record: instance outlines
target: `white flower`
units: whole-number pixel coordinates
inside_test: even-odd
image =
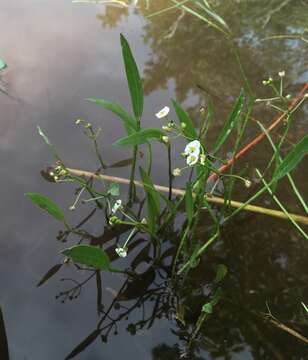
[[[181,175],[181,169],[179,168],[175,168],[172,173],[174,177],[175,176],[176,177]]]
[[[197,155],[195,156],[199,157],[201,144],[200,143],[198,140],[194,140],[187,144],[184,150],[184,153],[186,156],[191,155]]]
[[[169,113],[170,109],[168,106],[165,106],[165,107],[155,114],[155,116],[159,119],[166,117]]]
[[[115,250],[115,251],[119,257],[123,257],[123,258],[127,256],[127,252],[128,248],[126,247],[117,247]]]
[[[191,166],[195,165],[198,161],[199,157],[194,154],[192,154],[188,156],[186,160],[186,161],[189,166]]]
[[[112,214],[115,214],[122,206],[122,202],[120,199],[116,201],[112,208],[112,211],[111,209]]]
[[[284,70],[279,72],[278,73],[279,77],[284,77],[285,75],[285,71]]]

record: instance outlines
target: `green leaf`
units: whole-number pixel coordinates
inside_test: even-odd
[[[198,137],[197,133],[195,129],[192,121],[189,116],[178,103],[174,100],[172,100],[173,105],[175,109],[179,122],[185,124],[183,130],[184,135],[191,139],[197,139]]]
[[[137,66],[128,43],[124,36],[122,34],[120,35],[122,50],[122,54],[124,62],[127,80],[131,98],[134,113],[137,119],[141,118],[143,110],[143,89],[142,84]]]
[[[308,152],[308,135],[305,135],[300,141],[287,155],[280,164],[277,168],[275,173],[273,177],[274,180],[279,180],[293,170],[302,159],[304,155]]]
[[[115,183],[111,183],[109,187],[107,193],[111,195],[112,196],[119,196],[120,194],[120,188],[119,184]]]
[[[207,303],[203,305],[202,308],[202,312],[206,313],[207,314],[211,314],[213,311],[213,307],[211,303]]]
[[[73,262],[92,267],[99,270],[109,270],[110,266],[110,261],[108,256],[103,250],[93,246],[85,245],[77,245],[66,249],[61,252],[73,261]]]
[[[143,185],[146,195],[147,199],[148,219],[148,223],[151,231],[154,231],[159,213],[160,213],[160,202],[159,195],[157,191],[154,187],[153,183],[147,173],[140,167],[140,173]]]
[[[227,274],[228,270],[228,268],[223,264],[219,264],[217,267],[216,272],[216,276],[214,280],[215,283],[218,283],[222,281]]]
[[[108,110],[112,111],[114,114],[118,116],[123,123],[124,126],[128,134],[132,134],[133,132],[137,131],[138,128],[137,123],[135,118],[134,118],[129,114],[118,104],[109,102],[103,99],[93,98],[88,98],[85,100],[92,102],[101,106]]]
[[[140,145],[146,143],[150,140],[155,138],[161,140],[162,136],[164,136],[164,132],[162,130],[155,128],[146,128],[148,129],[143,129],[128,136],[120,139],[115,142],[114,145],[119,146],[133,146]]]
[[[193,218],[194,206],[193,202],[192,189],[191,183],[188,182],[186,186],[185,197],[185,206],[188,222],[191,223]]]
[[[58,205],[51,200],[49,198],[38,193],[32,193],[30,192],[25,194],[33,203],[37,205],[41,208],[45,210],[57,220],[62,221],[60,222],[65,222],[65,219],[63,211],[58,207]]]
[[[214,153],[216,153],[221,147],[226,140],[229,135],[239,119],[243,108],[245,98],[243,89],[242,89],[239,96],[236,101],[233,109],[227,120],[224,125],[218,137],[214,146]]]
[[[0,71],[5,70],[3,69],[7,68],[7,64],[0,58]]]

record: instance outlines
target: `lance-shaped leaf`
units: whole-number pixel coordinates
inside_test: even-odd
[[[30,192],[25,194],[33,203],[37,205],[41,208],[45,210],[57,220],[62,221],[60,222],[65,222],[65,219],[63,211],[59,208],[59,206],[47,197],[38,193],[34,193]]]
[[[305,135],[300,141],[288,154],[283,160],[277,168],[275,173],[273,177],[274,180],[278,180],[285,176],[286,175],[294,169],[302,159],[304,155],[308,152],[308,135]]]
[[[121,105],[109,102],[103,99],[93,98],[89,98],[85,100],[87,100],[96,104],[100,105],[106,109],[111,111],[116,115],[117,115],[122,122],[128,134],[132,134],[133,132],[137,131],[137,123],[135,119],[121,107]]]
[[[133,108],[134,113],[137,119],[141,118],[143,110],[143,89],[142,84],[137,66],[128,43],[124,36],[122,34],[120,35],[122,50],[122,54],[125,67],[126,75],[129,89]]]
[[[92,267],[99,270],[110,270],[110,262],[109,258],[105,252],[105,251],[96,247],[87,245],[77,245],[66,249],[61,252],[69,258],[75,263],[76,263]]]
[[[215,143],[214,148],[214,153],[216,153],[221,147],[224,143],[239,119],[243,108],[245,98],[243,89],[242,89],[239,96],[236,101],[233,109],[230,115],[224,125]]]
[[[50,269],[48,271],[42,278],[37,285],[37,287],[38,287],[42,285],[58,272],[62,266],[62,264],[56,264]]]
[[[172,100],[173,105],[180,123],[184,125],[182,127],[184,135],[188,137],[190,139],[197,139],[198,136],[193,124],[193,123],[189,116],[178,103],[174,100]]]
[[[121,160],[117,162],[113,163],[109,165],[108,164],[108,168],[117,168],[124,167],[132,165],[133,161],[132,157],[127,159]]]
[[[148,129],[143,129],[128,136],[120,139],[115,142],[114,145],[119,146],[135,146],[140,145],[146,143],[150,140],[153,139],[157,139],[161,140],[164,135],[164,132],[159,129],[155,128],[146,128]]]
[[[66,356],[65,360],[68,360],[73,358],[77,355],[81,353],[83,351],[95,341],[99,335],[100,335],[101,331],[100,329],[96,329],[88,335],[81,343],[74,348],[70,354]]]
[[[153,184],[150,178],[146,172],[140,167],[140,173],[143,185],[146,195],[147,200],[148,218],[148,223],[151,230],[152,231],[154,231],[159,213],[160,213],[160,201],[158,193]]]

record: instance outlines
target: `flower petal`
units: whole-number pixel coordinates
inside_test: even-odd
[[[155,116],[159,119],[166,117],[169,113],[170,109],[168,106],[165,106],[165,107],[155,114]]]

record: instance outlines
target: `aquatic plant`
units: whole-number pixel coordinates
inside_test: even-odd
[[[46,196],[36,193],[26,193],[27,197],[34,203],[45,210],[65,227],[58,238],[65,243],[70,235],[77,235],[78,241],[62,251],[64,263],[72,263],[78,268],[90,269],[91,274],[84,282],[76,284],[66,292],[59,294],[62,299],[78,297],[82,286],[91,279],[100,276],[100,271],[116,272],[127,275],[129,280],[139,277],[134,263],[131,269],[113,267],[112,262],[116,257],[127,258],[135,247],[138,235],[145,239],[151,265],[145,274],[146,279],[154,280],[154,267],[160,267],[169,253],[165,246],[172,246],[172,260],[166,270],[170,287],[186,284],[189,279],[188,274],[197,267],[203,255],[220,237],[222,228],[240,212],[246,210],[262,212],[267,215],[278,216],[289,220],[304,238],[308,240],[308,235],[299,223],[308,224],[307,216],[292,215],[278,198],[276,190],[282,178],[287,177],[294,193],[307,214],[308,206],[296,186],[291,174],[308,151],[308,135],[304,136],[285,157],[281,155],[283,144],[297,110],[307,98],[305,89],[294,99],[284,92],[283,84],[284,72],[279,72],[278,77],[264,80],[263,84],[275,94],[265,99],[249,98],[242,89],[214,144],[206,140],[215,115],[211,103],[200,111],[199,127],[195,126],[190,116],[176,100],[172,100],[172,106],[177,119],[173,120],[168,104],[155,114],[161,126],[153,128],[144,128],[142,123],[143,105],[143,86],[137,65],[127,40],[121,35],[122,54],[132,107],[132,112],[126,111],[121,105],[99,98],[86,99],[114,113],[123,125],[126,135],[115,142],[115,146],[130,149],[132,158],[116,164],[108,165],[101,154],[98,139],[100,131],[83,119],[77,119],[76,123],[93,143],[99,166],[95,172],[89,172],[68,167],[57,152],[56,148],[39,127],[38,132],[50,149],[56,164],[43,173],[48,180],[60,184],[64,182],[77,185],[76,197],[68,210],[75,211],[81,202],[94,207],[89,216],[97,210],[104,214],[107,230],[127,234],[125,242],[107,249],[91,244],[89,233],[82,229],[83,221],[75,226],[69,224],[62,209]],[[263,139],[267,139],[274,151],[265,170],[255,169],[259,182],[247,177],[241,170],[234,174],[234,162],[254,148]],[[223,294],[221,284],[228,270],[224,264],[219,264],[208,299],[202,306],[200,314],[189,335],[188,350],[192,347],[202,325],[210,316]],[[267,129],[260,123],[261,134],[239,151],[246,127],[249,123],[254,105],[263,103],[275,109],[280,115]],[[154,184],[152,174],[153,143],[159,143],[166,152],[168,167],[167,188]],[[267,192],[282,211],[260,208],[251,203]],[[105,174],[111,167],[131,165],[130,179],[119,178]],[[271,130],[283,121],[286,125],[284,133],[277,145],[270,135]],[[238,186],[247,194],[245,202],[233,201],[234,186]],[[62,265],[57,263],[40,281],[39,286],[61,269]],[[173,154],[173,144],[179,139],[186,143],[181,154]],[[231,159],[222,159],[222,150],[228,144],[233,144]],[[207,222],[207,230],[201,239],[198,235],[198,228],[201,222]],[[182,167],[172,168],[172,157],[182,158]],[[88,340],[94,341],[105,328],[98,327]],[[184,212],[185,218],[177,229],[176,220],[179,212]],[[173,180],[180,177],[184,189],[175,189]],[[118,184],[129,184],[127,202],[123,191]],[[224,185],[223,197],[216,197],[218,185]],[[185,322],[180,310],[176,310],[179,322]],[[140,199],[139,187],[143,188],[144,199]],[[141,160],[140,149],[147,154]],[[101,326],[109,312],[100,319]],[[140,180],[136,180],[138,168]],[[78,353],[74,350],[69,358]],[[217,209],[216,204],[222,205]]]

